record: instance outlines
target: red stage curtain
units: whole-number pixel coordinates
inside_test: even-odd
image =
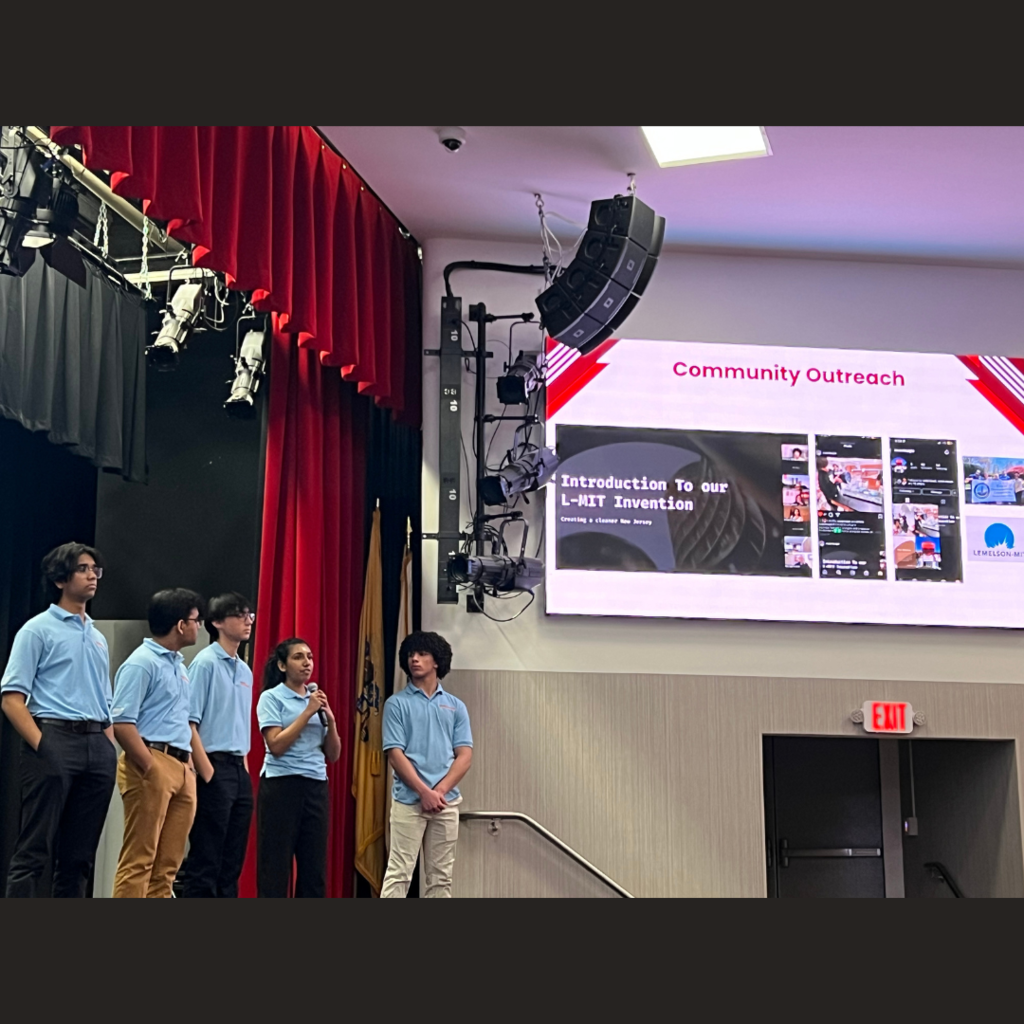
[[[226,273],[233,287],[253,292],[256,307],[273,313],[262,543],[254,658],[257,674],[277,641],[298,634],[311,644],[316,662],[315,677],[333,705],[344,747],[340,761],[329,769],[332,807],[328,884],[330,896],[352,895],[354,830],[351,778],[355,664],[364,562],[364,495],[367,410],[360,395],[365,394],[410,426],[420,426],[419,260],[414,242],[402,234],[395,219],[338,155],[308,126],[54,127],[50,133],[60,145],[81,144],[89,165],[109,170],[114,191],[143,201],[148,216],[167,222],[170,235],[194,246],[195,263]],[[255,895],[255,847],[251,841],[241,887],[242,895]],[[250,765],[255,781],[265,749],[254,720]]]
[[[257,690],[262,686],[261,670],[277,641],[296,635],[310,643],[315,659],[314,678],[326,693],[336,716],[343,745],[341,760],[328,767],[332,815],[328,861],[328,896],[352,896],[354,869],[354,804],[351,796],[354,689],[364,556],[364,494],[367,409],[354,384],[343,381],[340,374],[322,366],[315,353],[296,344],[293,336],[281,332],[275,316],[269,383],[269,409],[258,607],[254,651]],[[255,825],[240,886],[242,896],[255,896]],[[256,784],[265,746],[254,717],[249,765]]]
[[[254,292],[256,307],[279,314],[281,324],[304,346],[317,352],[325,365],[340,367],[342,376],[409,425],[419,426],[420,408],[418,389],[407,388],[408,360],[419,364],[419,350],[406,345],[403,299],[409,280],[419,275],[415,242],[403,236],[395,219],[342,159],[308,126],[54,126],[50,134],[59,145],[82,145],[88,165],[111,171],[112,188],[121,195],[142,200],[149,217],[167,222],[170,235],[193,245],[195,263],[226,273],[234,288]]]

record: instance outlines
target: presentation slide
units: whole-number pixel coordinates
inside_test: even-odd
[[[1024,360],[991,357],[619,339],[606,342],[588,356],[549,342],[546,443],[555,447],[561,461],[546,496],[546,611],[550,614],[681,617],[1020,628],[1024,617],[1024,400]]]

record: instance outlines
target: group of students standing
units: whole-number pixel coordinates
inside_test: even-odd
[[[186,588],[163,590],[152,596],[148,616],[151,633],[118,669],[111,692],[107,643],[85,610],[103,575],[103,560],[95,547],[68,542],[43,558],[43,577],[55,602],[18,631],[0,687],[2,710],[21,737],[21,827],[7,877],[7,897],[43,896],[42,881],[52,863],[52,896],[85,897],[115,782],[124,800],[124,834],[113,887],[113,897],[169,897],[175,882],[184,897],[236,897],[254,809],[248,761],[254,676],[238,650],[250,637],[255,616],[248,601],[238,593],[225,593],[208,601]],[[255,716],[266,746],[257,805],[257,892],[266,898],[287,896],[293,880],[295,897],[326,896],[329,811],[327,761],[336,762],[343,751],[336,720],[325,693],[313,681],[313,651],[302,638],[292,637],[278,643],[267,662]],[[459,782],[470,766],[472,743],[466,707],[439,685],[451,662],[451,648],[437,634],[415,634],[402,644],[401,661],[413,685],[385,702],[383,744],[396,774],[392,812],[392,853],[381,896],[405,896],[422,844],[427,894],[449,897],[458,827]],[[185,667],[182,650],[196,644],[203,621],[212,641]]]

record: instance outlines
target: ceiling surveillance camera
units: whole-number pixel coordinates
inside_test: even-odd
[[[454,153],[459,151],[465,143],[466,139],[466,132],[460,127],[442,127],[438,129],[439,139],[442,145],[450,152]]]

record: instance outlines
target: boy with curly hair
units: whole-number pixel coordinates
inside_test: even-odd
[[[457,786],[471,766],[473,744],[467,707],[439,684],[451,668],[452,649],[438,633],[417,631],[404,638],[399,651],[399,663],[410,685],[384,702],[383,745],[395,775],[392,796],[390,857],[381,892],[381,898],[405,898],[422,845],[425,898],[450,898],[459,822],[458,805],[462,800]]]

